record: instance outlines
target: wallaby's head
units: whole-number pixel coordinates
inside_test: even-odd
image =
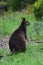
[[[23,17],[22,21],[25,25],[29,26],[30,24],[30,22],[29,22],[24,18]]]

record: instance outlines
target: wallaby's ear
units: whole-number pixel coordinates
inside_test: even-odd
[[[25,18],[22,19],[25,21]]]
[[[25,18],[23,17],[21,17],[21,20],[25,20]]]

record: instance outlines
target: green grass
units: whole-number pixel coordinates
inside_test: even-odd
[[[0,49],[0,55],[1,55],[5,56],[1,59],[0,60],[0,65],[43,65],[43,52],[42,47],[43,49],[43,43],[42,43],[35,45],[31,43],[27,45],[27,48],[25,53],[19,53],[15,55],[10,56],[6,56],[11,53],[10,52],[8,48]],[[28,28],[27,26],[27,33],[29,38],[30,38],[34,37],[36,40],[40,39],[38,40],[43,39],[43,28],[40,32],[40,36],[38,33],[38,37],[37,39],[37,35],[34,30],[34,26],[33,25],[35,21],[36,23],[35,17],[32,15],[26,14],[22,12],[18,12],[12,13],[14,12],[10,13],[12,12],[8,12],[4,17],[0,16],[0,38],[5,36],[4,35],[4,34],[7,35],[9,35],[9,37],[12,33],[14,31],[19,27],[22,20],[21,17],[25,17],[31,24]],[[41,22],[43,23],[43,21],[40,21]],[[38,22],[39,22],[39,21],[38,21]]]
[[[1,59],[0,60],[0,65],[43,65],[43,51],[41,49],[42,45],[40,44],[37,46],[36,46],[32,44],[28,44],[27,49],[25,53],[19,53],[11,56],[7,56],[8,53],[9,55],[9,50],[5,49],[4,48],[2,52],[0,49],[1,52],[0,53],[4,55],[5,56]]]
[[[0,16],[0,32],[3,34],[8,34],[9,35],[19,27],[22,20],[21,18],[24,17],[29,21],[31,25],[27,27],[28,32],[27,32],[29,37],[32,38],[32,37],[36,39],[37,40],[39,40],[43,38],[43,27],[41,27],[40,34],[40,36],[38,33],[38,37],[35,31],[34,30],[34,23],[36,22],[35,18],[32,14],[30,15],[23,12],[18,12],[12,13],[14,12],[8,12],[4,17]],[[43,20],[41,21],[36,21],[42,23],[43,25]],[[0,35],[1,35],[1,34],[0,33]]]

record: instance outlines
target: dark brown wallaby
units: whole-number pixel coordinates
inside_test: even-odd
[[[14,32],[13,33],[10,38],[9,41],[9,47],[12,53],[19,52],[20,51],[21,52],[25,52],[26,50],[26,41],[27,37],[26,32],[26,26],[29,26],[31,24],[27,21],[26,20],[24,17],[19,28]]]

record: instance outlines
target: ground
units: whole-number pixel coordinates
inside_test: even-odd
[[[8,48],[9,36],[7,34],[4,38],[3,37],[1,41],[0,39],[0,48],[6,48],[7,47]]]

